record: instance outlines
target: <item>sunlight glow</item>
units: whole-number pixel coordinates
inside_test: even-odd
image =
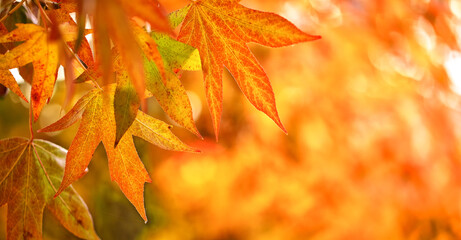
[[[452,84],[451,89],[456,93],[461,95],[461,67],[460,69],[461,63],[461,52],[455,51],[451,51],[448,56],[444,64],[444,66],[450,79]]]

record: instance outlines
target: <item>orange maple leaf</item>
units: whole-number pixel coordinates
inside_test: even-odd
[[[87,167],[97,146],[102,142],[105,148],[108,157],[111,179],[119,185],[122,191],[139,212],[143,219],[147,221],[144,205],[143,195],[145,182],[152,182],[137,153],[131,136],[138,136],[153,144],[168,150],[195,152],[198,151],[181,142],[170,130],[170,126],[163,122],[138,111],[134,121],[120,140],[119,144],[115,147],[116,130],[113,100],[115,92],[115,83],[103,89],[94,89],[82,97],[66,115],[53,124],[38,131],[41,132],[50,132],[64,129],[82,119],[77,133],[70,146],[66,159],[65,173],[60,187],[55,195],[58,195],[71,184],[83,176],[86,172]]]
[[[279,118],[276,106],[273,90],[266,74],[245,43],[252,42],[271,47],[280,47],[302,42],[315,40],[321,37],[304,33],[287,20],[276,14],[253,10],[238,4],[239,0],[196,0],[179,12],[186,14],[178,37],[179,41],[186,43],[198,49],[201,57],[207,101],[209,106],[217,140],[222,109],[223,96],[222,91],[222,77],[223,65],[227,68],[234,78],[247,99],[259,110],[267,114],[285,133],[286,131]]]
[[[16,29],[0,37],[0,43],[19,41],[25,41],[24,43],[11,50],[3,55],[0,56],[0,68],[5,70],[15,68],[26,65],[28,63],[33,62],[34,71],[31,94],[31,99],[34,117],[35,122],[37,120],[42,109],[51,96],[53,92],[58,66],[58,49],[56,41],[48,41],[48,35],[46,30],[38,25],[30,24],[18,24]]]
[[[34,120],[37,120],[43,107],[52,96],[56,79],[59,62],[59,41],[56,39],[51,39],[48,30],[42,27],[34,24],[16,24],[17,28],[8,33],[0,36],[0,43],[19,42],[24,41],[23,43],[12,49],[4,54],[0,55],[0,70],[6,70],[23,66],[29,63],[33,62],[33,77],[31,93],[31,100],[33,111]],[[64,33],[61,40],[68,42],[72,41],[76,38],[77,28],[69,25],[62,25]],[[10,83],[10,87],[15,85],[10,81],[5,79],[10,76],[6,71],[1,77],[5,77],[1,82]],[[79,68],[74,71],[81,73],[83,69]]]

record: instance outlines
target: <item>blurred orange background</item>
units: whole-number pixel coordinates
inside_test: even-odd
[[[261,239],[461,239],[461,129],[458,123],[461,119],[461,2],[457,0],[372,0],[244,0],[240,3],[247,7],[281,14],[307,33],[322,35],[321,40],[273,50],[254,44],[249,45],[266,71],[273,85],[281,118],[288,131],[287,136],[267,117],[255,109],[243,96],[229,74],[224,79],[224,109],[219,142],[214,141],[212,126],[204,97],[202,74],[198,72],[183,72],[182,81],[190,95],[197,125],[205,140],[200,140],[177,126],[173,131],[185,142],[202,150],[201,154],[178,153],[165,151],[135,138],[138,151],[154,182],[146,185],[146,205],[149,221],[146,225],[115,184],[110,182],[103,148],[98,148],[87,175],[74,185],[86,201],[94,218],[96,230],[102,239],[191,239],[220,240]],[[28,136],[26,107],[12,93],[0,100],[0,137]],[[65,113],[61,106],[64,101],[65,86],[61,81],[52,101],[44,110],[36,128],[44,127]],[[69,239],[73,238],[46,213],[44,235],[46,239]],[[65,147],[69,146],[77,128],[73,127],[54,135],[38,135]],[[169,122],[153,99],[149,104],[150,115]],[[170,12],[186,5],[188,1],[163,1],[162,5]],[[6,207],[2,207],[0,236],[5,236]],[[79,86],[79,92],[84,93],[85,86]]]

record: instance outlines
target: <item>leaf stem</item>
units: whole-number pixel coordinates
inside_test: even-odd
[[[47,21],[52,24],[52,23],[50,19],[41,5],[39,1],[40,0],[34,0],[34,2],[37,6],[39,9],[41,14],[40,14],[44,24],[45,29],[47,29]]]
[[[30,99],[29,110],[29,123],[30,137],[30,141],[33,141],[34,137],[34,133],[32,125],[33,125],[33,111],[32,102]]]
[[[88,68],[83,65],[76,52],[75,53],[67,43],[63,41],[64,46],[65,44],[65,50],[69,53],[67,54],[71,54],[72,56],[85,71],[88,72]],[[95,88],[101,89],[101,88],[95,79],[91,74],[87,75],[89,76]]]

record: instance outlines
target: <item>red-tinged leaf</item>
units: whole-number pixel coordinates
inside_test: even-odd
[[[136,208],[145,221],[147,220],[144,208],[143,195],[145,182],[151,181],[138,157],[135,148],[133,144],[131,135],[139,136],[146,140],[163,148],[171,150],[182,151],[195,151],[175,137],[166,124],[152,118],[143,116],[141,111],[138,111],[136,119],[128,130],[122,137],[117,147],[114,147],[116,136],[116,128],[114,108],[113,104],[116,85],[111,85],[103,90],[99,89],[94,90],[84,96],[71,111],[55,123],[39,131],[43,132],[60,130],[65,127],[72,125],[79,117],[83,108],[82,120],[76,136],[72,142],[67,155],[64,177],[60,187],[55,195],[58,195],[72,183],[81,177],[86,173],[86,169],[92,157],[94,151],[102,140],[109,160],[111,178],[116,182],[129,200]]]
[[[0,169],[0,205],[8,204],[7,239],[42,239],[42,224],[44,207],[47,207],[65,228],[80,238],[91,239],[99,239],[94,231],[91,217],[85,204],[73,188],[67,188],[59,198],[53,198],[55,189],[62,175],[62,166],[64,158],[66,154],[66,150],[49,142],[41,140],[35,140],[31,143],[28,139],[18,138],[12,138],[12,139],[0,140],[0,160],[2,163]]]
[[[0,84],[1,84],[8,88],[20,97],[25,101],[28,102],[28,101],[21,91],[19,86],[13,76],[9,70],[0,70]]]
[[[257,11],[239,5],[237,1],[198,0],[190,4],[179,34],[178,40],[188,44],[198,49],[202,60],[202,69],[204,74],[205,90],[217,138],[222,111],[222,77],[223,65],[228,69],[249,101],[259,110],[268,115],[286,133],[277,112],[273,90],[266,74],[247,46],[246,42],[255,42],[266,46],[277,47],[285,46],[301,42],[314,40],[320,38],[302,32],[287,20],[275,14]]]

